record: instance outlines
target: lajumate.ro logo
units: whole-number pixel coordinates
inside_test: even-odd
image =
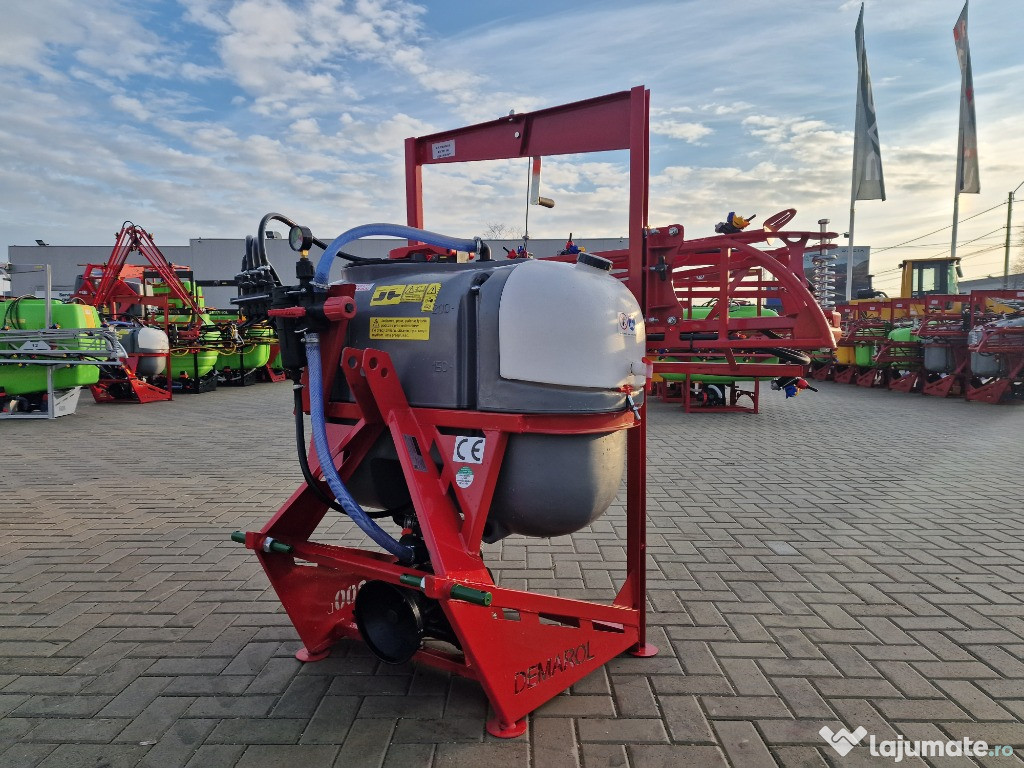
[[[1008,757],[1015,753],[1011,745],[989,745],[985,740],[976,740],[966,737],[956,740],[909,740],[898,734],[897,739],[878,740],[872,733],[866,745],[872,757],[888,757],[898,764],[905,758],[931,757]],[[843,727],[835,731],[825,725],[818,732],[840,756],[845,757],[869,734],[864,727],[858,727],[852,732]]]

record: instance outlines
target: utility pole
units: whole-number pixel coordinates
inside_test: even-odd
[[[1024,186],[1024,181],[1008,194],[1008,203],[1005,244],[1003,282],[1003,290],[1008,289],[1009,285],[1010,253],[1011,247],[1011,234],[1012,210],[1015,192]]]

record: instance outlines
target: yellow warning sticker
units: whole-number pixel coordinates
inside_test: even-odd
[[[418,303],[422,302],[426,292],[427,284],[409,284],[406,288],[403,294],[402,301],[407,302]]]
[[[371,297],[370,306],[380,306],[395,305],[403,303],[416,303],[421,304],[422,311],[427,312],[433,311],[435,301],[442,285],[439,283],[421,284],[385,285],[377,286]]]
[[[369,335],[371,339],[380,340],[429,340],[430,332],[430,317],[371,317],[370,322],[370,330]]]
[[[425,292],[421,306],[422,311],[427,312],[433,312],[438,294],[440,290],[441,285],[439,282],[425,285]]]

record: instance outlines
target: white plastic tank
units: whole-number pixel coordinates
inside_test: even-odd
[[[166,366],[166,354],[169,350],[169,342],[167,334],[161,329],[148,326],[132,326],[116,326],[120,343],[130,355],[134,354],[147,355],[139,357],[135,372],[137,376],[147,378],[164,373]]]
[[[606,389],[642,386],[644,381],[645,330],[643,317],[636,300],[621,282],[609,276],[610,262],[600,257],[582,254],[575,266],[558,262],[531,261],[520,264],[508,278],[501,295],[498,318],[499,373],[502,378],[543,384]]]

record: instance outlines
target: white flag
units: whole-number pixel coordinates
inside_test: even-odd
[[[966,193],[980,193],[977,135],[972,73],[967,33],[968,3],[966,2],[953,31],[954,40],[962,75],[958,146],[958,165],[960,169],[960,176],[957,182],[959,191]]]
[[[855,37],[858,62],[858,82],[853,161],[853,177],[852,200],[886,199],[880,151],[880,146],[869,72],[864,41],[863,20],[864,8],[863,3],[855,32]]]

